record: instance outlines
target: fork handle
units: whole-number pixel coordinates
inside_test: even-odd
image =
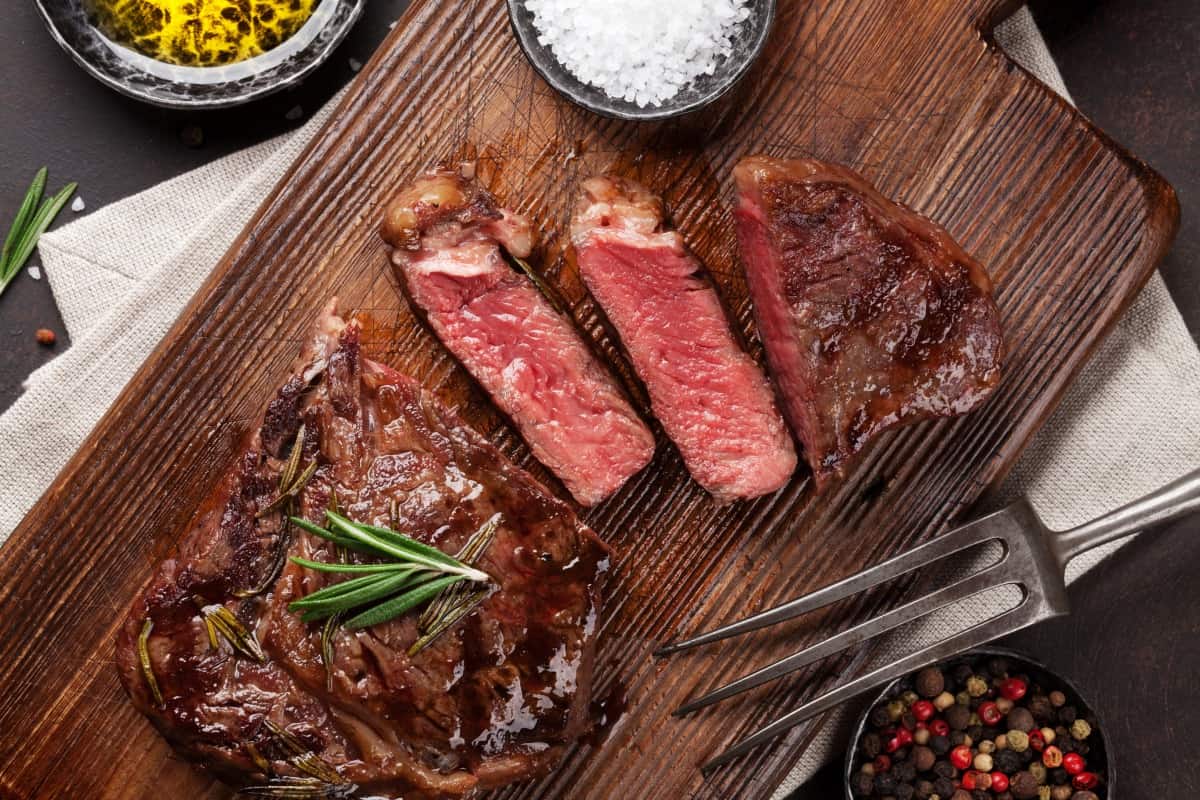
[[[1073,558],[1088,550],[1143,529],[1163,524],[1200,509],[1200,470],[1196,470],[1135,501],[1090,522],[1052,537],[1053,545],[1060,564],[1064,567]]]

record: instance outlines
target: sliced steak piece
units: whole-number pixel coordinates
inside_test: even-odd
[[[293,379],[284,385],[225,481],[195,517],[173,556],[160,565],[148,588],[137,597],[119,635],[115,657],[128,695],[183,755],[201,762],[235,786],[298,786],[305,779],[315,782],[306,795],[280,793],[273,796],[343,797],[356,790],[414,798],[456,797],[549,771],[569,744],[589,729],[589,693],[601,590],[609,552],[566,504],[553,497],[409,378],[359,356],[357,322],[344,323],[330,308]],[[478,563],[498,585],[475,610],[411,658],[419,611],[361,630],[331,629],[332,659],[322,662],[323,623],[304,624],[287,604],[346,576],[314,572],[282,559],[286,555],[330,562],[338,560],[330,544],[288,524],[277,499],[284,457],[299,445],[301,465],[317,464],[295,501],[295,511],[317,522],[332,502],[356,521],[390,525],[452,554],[489,520],[498,523],[496,535]],[[231,613],[255,639],[240,652],[206,628],[205,613]],[[147,629],[146,649],[153,687],[140,663],[139,640]]]
[[[596,177],[585,182],[572,219],[572,239],[581,273],[589,289],[615,327],[632,362],[649,392],[654,413],[678,448],[694,479],[721,502],[764,495],[782,488],[794,472],[798,457],[765,375],[734,338],[725,309],[698,259],[687,249],[680,234],[665,225],[663,201],[636,183],[616,177]]]
[[[966,413],[979,406],[998,384],[1003,347],[1001,324],[988,273],[935,223],[886,198],[848,168],[813,160],[781,161],[756,155],[742,160],[734,170],[738,193],[736,223],[758,325],[788,419],[803,445],[818,486],[844,471],[849,461],[877,434],[899,424]]]
[[[578,502],[593,506],[614,492],[653,458],[654,438],[616,384],[567,319],[557,313],[533,284],[508,265],[500,248],[520,258],[528,257],[532,243],[528,220],[498,207],[494,198],[481,187],[453,170],[434,170],[404,189],[388,209],[381,234],[394,248],[392,258],[398,277],[441,341],[469,371],[518,428],[536,457],[557,475]]]

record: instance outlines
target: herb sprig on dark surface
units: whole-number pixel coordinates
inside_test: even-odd
[[[462,610],[466,598],[447,603],[442,593],[452,587],[468,584],[488,585],[493,581],[488,574],[469,565],[484,551],[494,535],[496,525],[486,525],[474,535],[457,558],[391,529],[355,522],[332,510],[326,510],[326,528],[297,517],[290,518],[294,525],[316,536],[353,551],[390,560],[371,563],[327,563],[292,557],[292,563],[317,571],[359,576],[326,587],[289,604],[289,609],[302,614],[302,621],[313,622],[357,611],[342,624],[352,630],[387,622],[431,601],[440,609],[434,620],[423,616],[420,625],[423,638],[435,628],[445,629],[466,614]],[[465,596],[486,595],[486,589],[479,588]]]
[[[44,166],[37,172],[0,249],[0,295],[4,291],[26,262],[32,253],[41,234],[45,232],[77,188],[77,184],[73,182],[68,184],[51,197],[43,200],[48,172]]]

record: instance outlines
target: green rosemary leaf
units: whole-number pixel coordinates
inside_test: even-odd
[[[335,584],[289,604],[289,610],[295,611],[318,610],[345,610],[381,599],[408,587],[414,583],[414,576],[412,572],[401,573],[359,578]]]
[[[326,540],[338,546],[347,548],[373,555],[379,555],[359,542],[335,532],[323,528],[300,517],[292,516],[288,518],[291,523],[313,535]]]
[[[51,198],[45,201],[24,229],[18,235],[4,264],[6,275],[4,281],[5,285],[19,271],[31,254],[40,236],[50,225],[77,188],[75,183],[70,183]]]
[[[471,568],[440,550],[388,529],[353,522],[338,514],[326,511],[326,515],[334,531],[397,559],[426,565],[444,572],[454,572],[475,581],[485,582],[491,579],[485,573]]]
[[[289,457],[280,475],[279,490],[281,494],[286,492],[291,486],[298,471],[302,456],[306,431],[302,423],[297,431]]]
[[[137,643],[140,664],[143,674],[158,707],[164,706],[164,700],[154,674],[148,648],[149,637],[153,629],[153,621],[148,617],[144,622]]]
[[[370,563],[366,564],[344,563],[330,563],[313,561],[298,557],[291,557],[290,561],[300,566],[317,571],[333,573],[373,573],[394,572],[402,570],[413,570],[413,566],[395,562]]]
[[[444,588],[465,579],[460,575],[449,575],[423,584],[387,601],[381,603],[351,618],[345,623],[346,627],[352,630],[368,627],[390,620],[433,598]]]
[[[44,192],[48,171],[45,166],[37,171],[33,182],[27,192],[6,237],[0,252],[0,283],[6,282],[10,274],[7,266],[14,244],[21,233],[27,226],[41,201]]]

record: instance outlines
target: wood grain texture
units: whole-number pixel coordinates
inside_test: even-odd
[[[569,299],[578,325],[623,370],[615,343],[563,250],[568,210],[579,180],[601,170],[622,172],[665,194],[689,243],[707,261],[745,332],[753,331],[730,218],[729,169],[741,154],[813,156],[852,164],[885,192],[940,222],[992,271],[1012,350],[1001,389],[980,414],[920,426],[884,436],[849,479],[815,500],[802,476],[775,497],[718,508],[688,479],[675,450],[663,440],[652,466],[586,519],[621,552],[603,623],[595,694],[624,694],[629,708],[601,741],[580,744],[553,775],[497,793],[504,797],[768,797],[812,734],[803,727],[703,782],[695,766],[860,662],[861,654],[823,665],[683,721],[668,716],[683,699],[758,666],[896,598],[876,593],[766,634],[656,663],[649,654],[657,642],[785,600],[933,535],[1005,472],[1082,363],[1158,262],[1175,232],[1178,206],[1169,187],[988,45],[984,31],[1013,4],[982,0],[841,0],[783,3],[767,56],[733,95],[691,119],[641,126],[598,119],[560,102],[521,60],[499,1],[417,2],[357,81],[334,119],[270,198],[94,433],[0,554],[0,796],[11,797],[228,797],[229,791],[178,759],[125,699],[111,662],[112,639],[124,608],[218,478],[290,364],[319,307],[332,293],[378,320],[368,343],[376,356],[422,379],[518,461],[549,481],[514,433],[400,300],[375,229],[382,206],[398,186],[435,160],[476,159],[485,182],[509,205],[534,215],[542,237],[536,262]]]

